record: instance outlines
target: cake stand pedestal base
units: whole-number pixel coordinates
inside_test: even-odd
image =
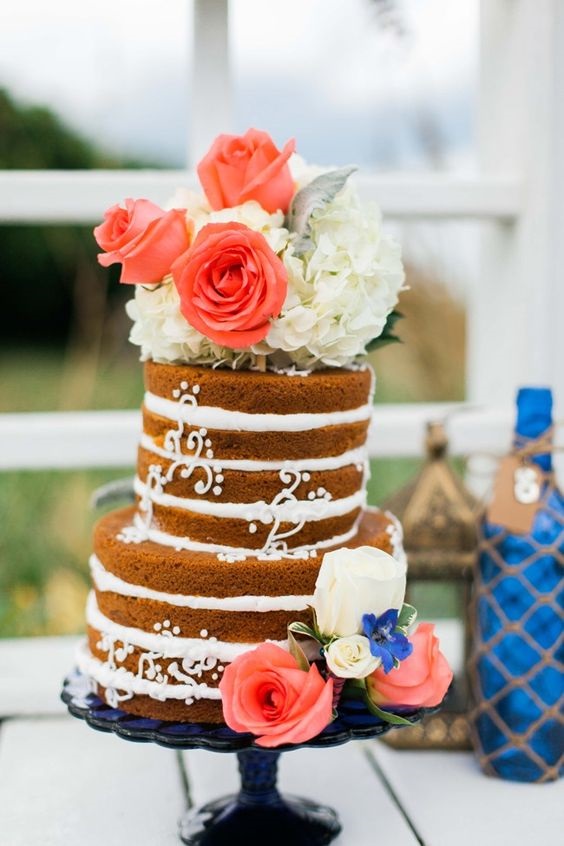
[[[266,843],[270,846],[322,846],[329,843],[339,834],[341,827],[336,813],[332,809],[307,799],[290,796],[281,796],[276,787],[277,766],[280,753],[253,749],[237,753],[241,778],[241,789],[239,794],[215,800],[188,812],[180,821],[180,839],[189,846],[232,846],[239,843],[249,845]]]
[[[114,733],[127,740],[138,742],[152,742],[175,750],[204,749],[216,752],[237,754],[242,786],[238,794],[214,800],[188,812],[180,822],[180,839],[188,846],[322,846],[331,842],[340,832],[341,826],[335,810],[307,799],[280,795],[276,785],[278,760],[281,753],[301,747],[325,748],[342,744],[354,739],[364,740],[382,735],[392,728],[398,728],[370,713],[363,702],[355,699],[340,701],[336,718],[317,736],[302,744],[279,747],[275,751],[258,746],[253,735],[234,732],[224,724],[206,725],[194,723],[178,723],[139,717],[109,705],[98,696],[96,682],[75,669],[65,680],[61,696],[71,714],[99,731]],[[437,710],[422,708],[404,715],[410,723],[417,723],[425,714]]]

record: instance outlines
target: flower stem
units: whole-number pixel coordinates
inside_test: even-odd
[[[333,710],[337,709],[342,693],[346,679],[338,677],[334,674],[330,672],[328,676],[333,678],[333,699],[332,704]]]

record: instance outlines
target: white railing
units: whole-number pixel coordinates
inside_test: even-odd
[[[402,220],[416,219],[433,220],[472,219],[484,222],[481,274],[469,292],[469,338],[467,364],[468,399],[479,408],[454,416],[449,423],[453,453],[502,452],[510,436],[511,404],[517,384],[542,382],[552,385],[558,398],[564,399],[564,332],[560,329],[564,314],[564,158],[561,153],[564,146],[564,2],[560,0],[481,0],[480,85],[481,173],[471,179],[437,174],[391,175],[369,174],[358,178],[363,195],[375,198],[388,216]],[[82,172],[0,171],[0,221],[37,223],[92,222],[99,219],[104,208],[124,195],[147,195],[163,203],[179,184],[193,184],[193,174],[181,171],[100,171]],[[113,466],[133,463],[138,419],[136,412],[95,412],[70,414],[0,415],[0,468]],[[228,36],[228,0],[194,0],[193,100],[191,106],[190,161],[197,161],[214,136],[232,125]],[[424,423],[447,410],[430,405],[377,407],[375,433],[369,445],[373,456],[421,455]]]
[[[17,469],[77,468],[122,466],[133,465],[142,422],[138,411],[95,411],[91,412],[55,412],[0,415],[0,470]],[[389,404],[376,406],[369,442],[369,453],[372,458],[421,456],[424,450],[426,423],[430,420],[446,420],[450,441],[450,450],[453,455],[465,455],[469,453],[502,454],[508,447],[511,430],[512,410],[487,410],[454,403],[430,404]]]
[[[155,202],[166,203],[179,186],[196,189],[198,184],[193,171],[19,171],[0,171],[0,219],[15,223],[90,223],[99,222],[105,209],[116,202],[116,198],[128,196],[150,196]],[[509,224],[518,219],[523,210],[526,200],[524,187],[516,177],[498,175],[478,178],[467,178],[438,174],[411,175],[399,174],[372,174],[364,172],[355,178],[361,194],[368,199],[377,199],[385,216],[401,220],[410,219],[437,220],[472,219]]]

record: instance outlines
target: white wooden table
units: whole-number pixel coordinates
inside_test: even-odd
[[[237,789],[235,756],[199,751],[178,753],[149,744],[134,744],[93,730],[68,715],[59,699],[60,681],[73,663],[74,638],[0,641],[0,843],[4,846],[123,846],[177,845],[176,821],[186,808]],[[564,781],[541,786],[515,784],[483,777],[470,754],[394,751],[375,740],[327,750],[299,750],[283,756],[280,771],[280,788],[322,801],[338,809],[344,829],[335,846],[374,846],[378,843],[401,846],[531,846],[564,842]]]

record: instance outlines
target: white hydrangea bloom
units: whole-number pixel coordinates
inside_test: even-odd
[[[387,317],[396,304],[405,279],[399,244],[382,231],[380,210],[374,205],[360,204],[355,191],[348,186],[321,212],[314,213],[311,229],[313,249],[301,259],[293,256],[291,243],[283,257],[288,270],[290,290],[281,317],[274,321],[266,340],[269,352],[279,349],[287,352],[292,362],[301,367],[328,366],[345,366],[364,353],[367,344],[383,332]],[[263,344],[260,351],[267,352]]]
[[[190,325],[181,313],[179,295],[171,277],[166,277],[162,285],[151,288],[140,285],[135,286],[135,297],[126,304],[126,312],[133,321],[129,339],[134,344],[141,348],[141,360],[153,359],[158,362],[172,363],[187,362],[203,364],[215,364],[220,362],[227,365],[242,363],[245,357],[235,351],[223,348],[213,343]]]
[[[128,304],[127,311],[134,322],[130,340],[141,347],[141,357],[170,362],[177,361],[234,366],[252,366],[255,355],[267,355],[272,365],[279,367],[294,365],[301,369],[347,366],[364,353],[369,342],[379,336],[404,284],[404,273],[399,244],[383,232],[380,211],[374,204],[361,204],[353,188],[349,185],[321,211],[314,212],[311,223],[312,249],[303,256],[295,256],[292,236],[284,227],[283,213],[268,214],[255,200],[230,209],[211,211],[205,200],[192,192],[178,192],[170,206],[187,208],[187,214],[194,221],[196,233],[208,222],[239,222],[263,234],[270,246],[283,260],[288,273],[288,292],[281,315],[271,323],[271,328],[264,341],[243,352],[219,347],[192,328],[181,314],[179,297],[172,279],[167,278],[162,286],[152,290],[136,285],[135,299]],[[289,163],[298,187],[305,185],[324,170],[306,166],[300,157],[293,155]]]

